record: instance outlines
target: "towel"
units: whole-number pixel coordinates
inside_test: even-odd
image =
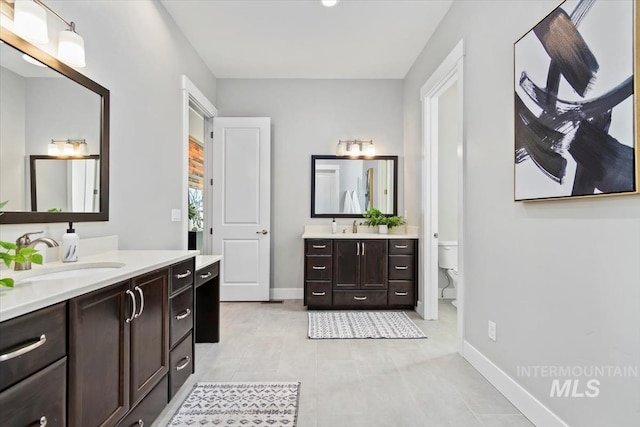
[[[346,190],[348,191],[345,191],[344,202],[343,209],[343,213],[353,213],[353,202],[350,191]]]
[[[353,210],[351,213],[355,213],[360,214],[362,213],[361,206],[356,192],[354,189],[351,196],[352,200]]]

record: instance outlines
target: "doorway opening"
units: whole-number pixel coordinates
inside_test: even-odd
[[[198,249],[201,254],[211,254],[211,239],[206,237],[212,233],[212,187],[211,183],[213,151],[212,141],[213,117],[217,115],[217,109],[187,77],[182,75],[183,101],[183,186],[183,198],[187,214],[182,216],[183,238],[182,245],[183,249]]]
[[[422,236],[424,249],[421,261],[421,297],[416,311],[425,319],[438,320],[439,304],[441,300],[452,302],[457,309],[457,327],[458,353],[463,354],[464,268],[464,222],[463,218],[464,182],[463,76],[464,42],[460,41],[427,81],[421,90],[423,113],[422,123],[423,127],[422,202],[423,219]],[[456,251],[453,258],[450,251]]]

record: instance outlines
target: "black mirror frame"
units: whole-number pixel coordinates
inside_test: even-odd
[[[393,160],[393,212],[386,216],[393,216],[397,215],[398,195],[398,156],[389,156],[385,155],[377,156],[356,156],[358,157],[348,156],[322,155],[311,155],[311,218],[363,218],[362,214],[319,214],[315,213],[315,172],[316,160],[328,160],[332,159],[341,160]]]
[[[21,211],[4,211],[0,218],[0,224],[46,223],[73,222],[108,221],[109,217],[109,124],[110,91],[82,74],[3,27],[0,27],[0,40],[20,51],[36,59],[61,74],[101,96],[100,145],[100,212],[95,213],[75,212],[43,212]]]

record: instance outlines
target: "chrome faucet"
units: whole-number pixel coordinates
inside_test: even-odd
[[[50,247],[57,247],[59,246],[58,242],[53,239],[46,237],[41,237],[36,239],[32,241],[29,236],[35,234],[39,234],[44,232],[40,231],[38,232],[34,232],[26,233],[18,238],[16,241],[16,253],[25,248],[33,248],[39,243],[43,243]],[[23,263],[14,262],[14,270],[16,271],[31,270],[31,261],[27,261]]]

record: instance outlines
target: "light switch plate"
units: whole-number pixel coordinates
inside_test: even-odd
[[[179,209],[172,209],[171,212],[171,221],[174,222],[180,222],[181,220],[181,210]]]
[[[490,320],[488,322],[488,337],[495,342],[497,341],[497,334],[496,327],[496,323]]]

